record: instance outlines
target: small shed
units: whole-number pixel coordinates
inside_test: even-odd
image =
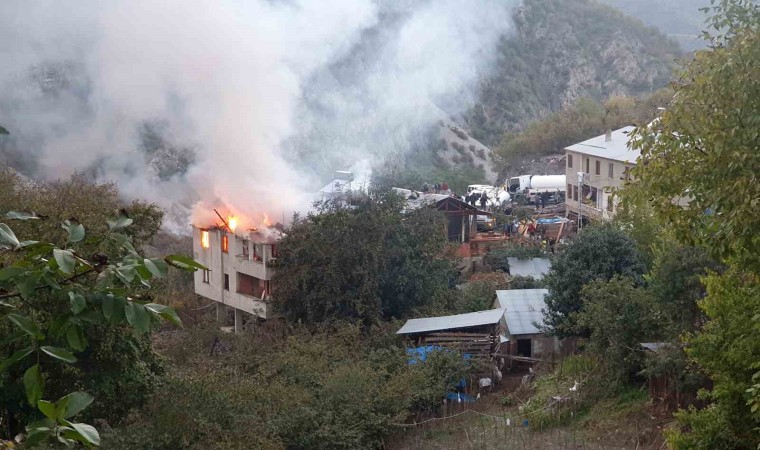
[[[551,261],[546,258],[532,258],[522,259],[515,257],[508,257],[507,259],[509,266],[509,272],[511,276],[531,277],[537,280],[541,280],[551,267]]]
[[[394,191],[406,199],[406,210],[412,210],[424,207],[433,207],[445,214],[447,218],[446,234],[449,240],[453,242],[458,241],[463,243],[469,242],[471,237],[477,234],[477,215],[490,215],[490,213],[480,210],[476,207],[467,203],[456,197],[450,195],[431,193],[425,193],[399,188],[393,188]]]
[[[425,346],[432,345],[450,348],[475,356],[488,357],[495,352],[499,342],[498,337],[503,324],[504,313],[500,308],[471,313],[446,316],[412,319],[407,321],[397,334],[406,336],[414,342],[415,346]]]
[[[543,314],[542,310],[546,307],[545,298],[548,293],[547,289],[518,289],[514,290],[496,290],[497,298],[494,304],[495,310],[503,311],[504,319],[504,334],[509,341],[508,355],[532,358],[540,358],[560,351],[560,344],[557,338],[545,334],[539,329],[543,324]]]

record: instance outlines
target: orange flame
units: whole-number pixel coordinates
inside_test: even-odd
[[[238,219],[236,216],[232,215],[227,217],[227,222],[229,226],[230,230],[230,231],[234,233],[236,228],[238,224]]]
[[[209,232],[206,230],[202,230],[201,233],[201,244],[202,248],[209,248],[210,244]]]
[[[270,227],[272,224],[267,214],[265,212],[264,215],[262,222],[262,225],[265,227]]]

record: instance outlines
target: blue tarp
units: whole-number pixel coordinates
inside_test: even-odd
[[[449,392],[446,397],[448,400],[455,401],[463,403],[475,403],[476,399],[469,395],[462,393],[453,392]]]
[[[413,348],[407,348],[406,350],[409,357],[408,364],[411,365],[426,361],[428,354],[437,351],[447,351],[443,346],[425,346]],[[462,357],[465,361],[471,359],[472,355],[464,353],[466,354],[462,354]]]
[[[550,218],[540,218],[536,220],[537,224],[551,224],[558,223],[562,222],[563,219],[560,217],[552,217]]]

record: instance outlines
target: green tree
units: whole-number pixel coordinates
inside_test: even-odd
[[[547,307],[544,311],[544,321],[548,329],[554,334],[565,336],[577,333],[587,335],[589,331],[577,327],[574,320],[573,313],[580,311],[583,305],[583,299],[580,294],[583,286],[597,279],[605,281],[612,279],[616,275],[627,277],[639,284],[646,269],[643,260],[633,240],[620,230],[608,225],[599,225],[585,228],[576,239],[562,249],[554,258],[551,269],[544,279],[544,284],[549,291],[546,301]]]
[[[702,331],[687,340],[687,352],[713,381],[712,391],[704,394],[713,403],[701,410],[691,409],[678,415],[682,428],[669,435],[670,444],[678,449],[737,448],[754,449],[760,440],[760,427],[756,386],[758,378],[760,303],[758,276],[760,272],[760,217],[757,213],[760,185],[757,181],[760,165],[760,80],[757,69],[760,65],[760,5],[750,0],[721,0],[714,2],[709,49],[698,53],[678,71],[673,102],[657,121],[633,134],[632,145],[642,153],[634,173],[635,181],[623,195],[644,202],[660,220],[673,228],[677,239],[683,244],[702,246],[715,258],[729,267],[725,274],[707,276],[706,283],[708,295],[700,304],[708,320]]]
[[[623,383],[630,382],[643,366],[644,354],[640,347],[640,343],[649,342],[660,337],[663,321],[657,305],[644,288],[635,286],[632,280],[615,275],[610,281],[598,280],[594,281],[582,287],[581,296],[583,304],[581,311],[574,314],[577,326],[583,330],[590,330],[590,346],[601,356],[612,379],[617,382]]]
[[[153,322],[161,318],[180,324],[174,311],[163,305],[151,303],[140,296],[135,285],[148,286],[151,280],[165,276],[170,265],[192,270],[201,267],[187,257],[144,258],[137,253],[127,236],[121,232],[132,224],[132,220],[122,212],[108,222],[109,231],[100,236],[87,237],[84,226],[72,218],[61,223],[65,243],[61,246],[45,241],[20,240],[8,225],[0,222],[0,256],[4,256],[0,268],[0,314],[4,338],[0,346],[0,379],[3,422],[9,437],[16,436],[22,423],[31,424],[26,427],[28,445],[54,438],[67,445],[79,441],[87,445],[98,445],[99,439],[97,431],[89,425],[71,423],[68,419],[76,415],[92,402],[92,397],[81,392],[66,395],[56,402],[46,402],[41,398],[61,389],[73,390],[91,384],[86,380],[71,375],[74,369],[60,368],[78,362],[85,366],[93,362],[90,349],[103,343],[90,343],[91,329],[104,326],[119,328],[129,327],[136,336],[147,334]],[[5,215],[10,220],[43,220],[34,213],[11,211]],[[100,249],[89,258],[79,250],[86,245]]]
[[[682,246],[674,244],[656,258],[653,269],[648,278],[648,285],[652,294],[666,316],[674,326],[669,328],[671,337],[675,338],[683,332],[692,332],[700,328],[706,318],[699,306],[699,301],[705,296],[706,290],[701,278],[711,271],[721,271],[721,266],[709,257],[703,248]]]
[[[391,191],[373,191],[339,202],[331,202],[323,206],[321,211],[296,220],[287,231],[287,236],[279,244],[281,265],[273,282],[277,287],[274,293],[274,304],[292,321],[300,320],[311,325],[339,319],[358,319],[368,324],[386,318],[403,316],[416,307],[426,304],[447,288],[452,266],[451,260],[445,257],[447,243],[444,231],[445,218],[431,207],[405,213],[403,199]]]

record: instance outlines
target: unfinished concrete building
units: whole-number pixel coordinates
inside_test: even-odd
[[[271,228],[234,233],[225,228],[217,227],[208,229],[193,227],[193,253],[194,259],[209,269],[194,272],[195,293],[217,302],[217,317],[223,317],[228,306],[234,309],[235,332],[242,328],[244,312],[263,319],[269,319],[272,315],[270,302],[272,287],[271,281],[275,273],[274,267],[278,253],[277,243],[283,236],[279,229]]]

